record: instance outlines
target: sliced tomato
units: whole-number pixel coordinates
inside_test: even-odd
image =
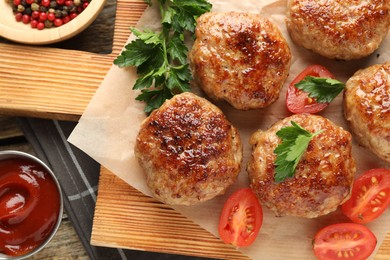
[[[336,259],[340,260],[347,259],[355,259],[353,260],[365,259],[372,254],[377,242],[375,235],[365,226],[354,223],[340,223],[327,226],[320,230],[315,236],[313,243],[313,247],[314,253],[319,260],[331,260]]]
[[[256,196],[250,188],[245,188],[237,191],[229,197],[224,206],[220,217],[219,228],[219,235],[224,242],[239,247],[245,247],[251,245],[255,240],[263,223],[263,215],[261,206]]]
[[[307,93],[295,87],[295,84],[303,80],[307,76],[311,76],[325,78],[334,78],[334,76],[324,67],[320,65],[311,65],[306,68],[292,81],[288,87],[286,97],[286,105],[289,111],[293,113],[316,113],[321,111],[327,107],[329,103],[317,103],[315,99],[309,97]]]
[[[370,222],[379,217],[390,205],[390,170],[386,169],[378,168],[369,170],[364,173],[355,180],[352,190],[352,194],[350,199],[342,205],[342,212],[355,223],[360,223],[362,224]]]

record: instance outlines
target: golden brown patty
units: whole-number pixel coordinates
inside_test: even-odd
[[[388,32],[390,24],[390,0],[289,0],[287,16],[287,27],[294,42],[326,57],[347,60],[362,58],[369,55],[377,49]]]
[[[357,72],[347,81],[346,88],[344,94],[344,114],[359,142],[373,151],[376,155],[390,163],[390,62],[386,63],[372,66]]]
[[[305,114],[297,114],[278,122],[266,131],[259,131],[253,134],[250,141],[253,149],[251,158],[247,168],[252,188],[262,203],[275,212],[277,216],[289,215],[312,218],[324,215],[335,210],[341,204],[349,198],[353,180],[356,169],[354,160],[351,156],[351,137],[350,133],[337,126],[327,119],[320,116]],[[274,182],[276,156],[274,150],[282,140],[275,133],[282,128],[291,125],[291,121],[294,121],[311,133],[324,130],[321,134],[317,135],[311,140],[307,149],[297,166],[294,176],[278,183]]]
[[[288,75],[289,71],[291,56],[290,50],[285,40],[277,27],[268,20],[262,18],[257,14],[233,12],[222,13],[210,12],[198,17],[196,31],[196,39],[189,55],[190,63],[196,84],[210,97],[217,100],[225,100],[238,109],[246,110],[266,107],[278,99],[280,90]]]
[[[242,146],[238,132],[225,117],[219,109],[208,101],[191,93],[185,93],[175,96],[170,100],[166,101],[159,109],[155,111],[142,123],[141,128],[136,140],[135,151],[136,157],[146,173],[148,185],[155,197],[168,204],[177,204],[190,205],[210,199],[225,192],[226,188],[235,181],[239,172],[242,159]]]

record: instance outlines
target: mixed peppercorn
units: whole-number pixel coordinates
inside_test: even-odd
[[[41,30],[45,28],[58,27],[62,25],[67,23],[78,16],[89,4],[91,0],[8,0],[9,4],[11,4],[15,17],[16,21],[22,22],[25,24],[30,24],[32,28],[37,28],[35,29]]]

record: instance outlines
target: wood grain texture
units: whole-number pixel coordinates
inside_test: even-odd
[[[129,27],[134,26],[147,6],[142,0],[118,0],[116,14],[113,50],[111,54],[100,54],[83,51],[37,46],[32,46],[9,43],[0,43],[0,113],[7,115],[25,116],[66,120],[77,120],[83,112],[109,69],[113,60],[121,50],[130,33]]]
[[[11,115],[58,119],[63,120],[76,120],[80,117],[111,65],[113,60],[122,49],[129,36],[129,27],[134,26],[147,6],[142,0],[117,0],[114,40],[111,53],[102,54],[64,49],[69,47],[68,43],[63,45],[59,44],[45,47],[37,47],[8,43],[0,43],[0,113]],[[233,248],[223,243],[212,235],[167,206],[145,196],[105,169],[102,169],[101,174],[91,244],[99,246],[115,247],[210,257],[225,259],[248,259]],[[388,234],[375,259],[389,259],[390,253],[390,235]],[[105,30],[95,36],[104,37]],[[87,50],[91,50],[95,46],[88,46]],[[103,38],[96,42],[103,42]]]
[[[72,225],[72,224],[65,211],[64,213],[61,224],[56,234],[47,246],[35,255],[28,259],[81,259],[79,260],[89,259],[87,254]],[[16,150],[25,152],[34,155],[36,155],[31,145],[26,140],[18,142],[3,142],[10,139],[10,138],[23,137],[23,134],[15,118],[5,117],[0,116],[0,151],[9,150]]]
[[[168,206],[159,202],[152,198],[146,196],[130,186],[103,167],[100,175],[98,195],[93,226],[91,244],[98,246],[115,246],[123,248],[143,250],[176,254],[180,254],[223,259],[249,259],[243,255],[231,246],[227,245],[207,231],[172,209]]]
[[[131,249],[198,256],[222,259],[250,259],[236,250],[232,247],[227,245],[207,231],[172,209],[170,207],[144,195],[129,185],[105,168],[102,168],[99,183],[98,195],[92,232],[91,243],[96,246],[117,247]],[[390,233],[388,233],[374,259],[379,260],[389,259],[390,253]]]
[[[97,17],[104,6],[106,0],[100,0],[91,2],[87,8],[80,13],[77,18],[68,23],[62,25],[62,26],[41,30],[33,29],[29,26],[15,20],[12,8],[5,0],[0,1],[0,9],[2,10],[2,14],[0,17],[0,35],[6,38],[17,42],[31,44],[45,44],[57,42],[66,39],[68,39],[79,33],[89,26]]]

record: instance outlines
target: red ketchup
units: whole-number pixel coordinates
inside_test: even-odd
[[[41,245],[50,237],[57,224],[61,205],[59,192],[55,181],[49,172],[43,167],[33,160],[18,158],[11,158],[9,159],[0,160],[0,253],[7,255],[14,256],[23,255],[33,250]]]

